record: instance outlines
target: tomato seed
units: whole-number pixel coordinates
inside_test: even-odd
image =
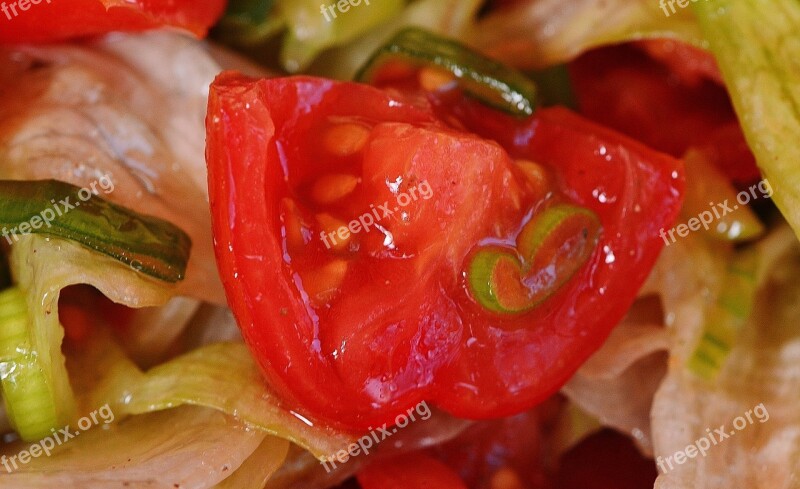
[[[324,148],[329,152],[338,156],[344,157],[353,155],[361,151],[367,143],[370,133],[370,129],[359,124],[353,123],[342,123],[331,126],[325,133],[323,140]]]
[[[332,174],[325,175],[316,180],[311,191],[312,197],[317,203],[324,204],[331,204],[345,197],[353,192],[359,183],[359,178],[355,176],[347,174]]]
[[[316,270],[308,272],[301,273],[301,277],[304,289],[314,304],[318,306],[323,305],[335,297],[348,271],[349,265],[346,260],[336,259]]]
[[[425,90],[431,92],[452,88],[456,83],[455,77],[449,72],[435,68],[422,68],[418,74],[418,80],[421,87]]]

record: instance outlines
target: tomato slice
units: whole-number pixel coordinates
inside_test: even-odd
[[[712,55],[677,41],[643,41],[637,44],[602,48],[583,55],[570,64],[570,71],[582,113],[591,119],[629,135],[654,148],[682,158],[690,147],[701,148],[716,165],[736,183],[750,183],[760,176],[753,154],[748,148]]]
[[[373,462],[357,474],[357,479],[362,489],[466,489],[467,487],[454,471],[440,461],[428,455],[418,452]]]
[[[561,109],[547,109],[522,122],[485,108],[478,118],[488,128],[478,128],[480,136],[463,130],[454,113],[444,115],[420,94],[305,77],[256,80],[225,72],[212,84],[207,118],[209,183],[217,260],[230,303],[247,342],[273,387],[302,415],[356,430],[395,423],[396,416],[425,399],[460,417],[487,418],[523,411],[553,394],[603,341],[628,309],[663,245],[658,230],[672,224],[681,205],[683,182],[682,163]],[[584,209],[598,218],[601,227],[592,252],[580,255],[580,266],[558,265],[570,273],[568,281],[553,279],[559,288],[535,307],[503,312],[486,308],[472,297],[466,276],[477,251],[496,246],[525,262],[516,245],[518,235],[534,217],[560,203]],[[535,256],[569,261],[571,254],[538,250]],[[554,227],[563,235],[581,229],[571,225]],[[557,247],[559,240],[539,240]]]
[[[0,4],[0,43],[49,42],[100,34],[115,31],[139,31],[164,26],[174,27],[188,31],[201,38],[223,13],[226,1],[222,0],[193,1],[189,0],[160,1],[152,0],[10,0]]]
[[[630,438],[611,430],[607,429],[590,436],[564,454],[560,460],[555,486],[562,489],[652,489],[658,474],[654,461],[641,455]]]

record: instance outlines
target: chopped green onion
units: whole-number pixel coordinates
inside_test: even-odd
[[[0,223],[4,239],[12,245],[19,234],[36,233],[54,236],[74,241],[89,249],[105,254],[157,279],[173,283],[183,280],[190,253],[191,240],[183,231],[167,221],[143,215],[104,200],[86,190],[67,183],[51,180],[41,181],[0,181],[0,194],[4,196],[0,204]]]
[[[229,4],[223,17],[214,28],[214,37],[239,45],[250,45],[260,42],[277,33],[285,26],[286,22],[277,12],[275,6],[275,0],[233,0]]]
[[[569,73],[567,65],[561,64],[544,69],[532,71],[527,71],[526,74],[536,85],[538,89],[539,99],[542,106],[550,106],[559,105],[574,109],[577,109],[577,99]]]
[[[741,329],[751,313],[756,293],[756,276],[757,258],[751,249],[741,253],[733,260],[726,273],[724,283],[716,301],[708,311],[702,336],[698,345],[688,361],[688,368],[696,375],[706,380],[714,380],[721,370]]]
[[[367,83],[373,81],[380,68],[388,62],[399,59],[417,66],[435,67],[447,71],[455,77],[467,93],[488,104],[517,116],[531,116],[537,106],[537,89],[535,84],[522,74],[491,59],[453,40],[439,36],[417,28],[408,28],[399,32],[384,46],[377,51],[357,74],[356,80]]]
[[[473,298],[484,308],[497,313],[519,313],[528,311],[536,307],[563,287],[586,262],[594,251],[601,229],[601,224],[596,215],[587,209],[565,204],[559,204],[551,207],[535,217],[524,226],[517,239],[517,251],[494,246],[483,248],[473,255],[467,270],[467,283]]]
[[[30,323],[25,297],[21,290],[15,287],[0,293],[0,384],[7,413],[12,426],[24,440],[36,440],[50,434],[50,430],[64,423],[63,416],[58,410],[51,382],[39,360],[39,354],[33,347],[30,337]]]

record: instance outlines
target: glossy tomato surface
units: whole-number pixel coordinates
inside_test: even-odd
[[[360,472],[357,477],[361,489],[468,489],[465,484],[452,469],[440,461],[423,453],[413,453],[377,461],[372,463]]]
[[[166,26],[188,31],[199,37],[203,36],[222,14],[227,3],[223,0],[169,0],[165,1],[153,0],[16,0],[2,3],[0,14],[0,43],[50,42],[101,34],[114,31],[137,31]]]
[[[512,122],[487,108],[473,126],[479,135],[466,130],[467,115],[444,114],[420,94],[306,77],[257,80],[225,72],[212,85],[207,122],[209,181],[217,258],[230,303],[247,342],[272,385],[303,416],[358,430],[397,422],[406,410],[425,399],[457,416],[472,418],[494,417],[522,411],[554,393],[601,343],[627,310],[660,251],[659,229],[672,223],[682,202],[682,163],[561,109],[543,110],[530,119]],[[494,245],[514,253],[514,242],[528,221],[559,202],[590,210],[598,217],[603,229],[591,255],[556,293],[533,309],[511,315],[485,309],[467,289],[465,277],[476,251]]]
[[[673,41],[648,41],[639,44],[607,47],[586,53],[570,64],[570,70],[581,112],[589,118],[629,135],[656,149],[681,157],[691,148],[699,149],[736,183],[750,183],[760,176],[754,157],[747,144],[713,58],[710,54],[693,47]]]

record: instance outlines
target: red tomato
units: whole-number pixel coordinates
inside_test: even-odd
[[[642,456],[629,438],[611,430],[604,430],[589,437],[561,457],[555,485],[558,489],[649,489],[653,488],[657,475],[657,471],[654,461]]]
[[[639,44],[654,60],[635,47],[629,45],[604,48],[585,54],[569,65],[581,112],[592,119],[631,136],[654,148],[681,158],[690,147],[702,147],[717,164],[719,168],[737,182],[748,183],[759,176],[754,157],[747,146],[725,89],[722,85],[713,58],[698,49],[673,41],[650,41]]]
[[[454,471],[445,464],[430,456],[420,453],[414,453],[373,462],[357,474],[357,479],[362,489],[466,489],[467,487]]]
[[[442,123],[424,97],[360,85],[302,77],[254,80],[226,72],[212,84],[207,121],[209,188],[218,263],[229,301],[250,348],[272,385],[300,414],[355,430],[395,423],[401,413],[425,399],[455,415],[468,418],[494,417],[522,411],[553,394],[602,342],[627,311],[663,245],[657,231],[673,223],[682,202],[682,163],[560,109],[543,110],[527,121],[508,123],[496,138],[516,157],[537,163],[516,163],[499,144]],[[587,260],[556,293],[534,309],[512,315],[484,309],[469,291],[464,278],[476,250],[488,246],[508,246],[541,209],[561,201],[593,211],[603,227],[598,244]],[[495,121],[501,129],[507,119],[486,108],[485,119]]]
[[[112,31],[139,31],[164,26],[184,29],[201,38],[223,13],[226,1],[222,0],[204,0],[200,1],[184,0],[159,1],[155,0],[7,0],[0,3],[0,43],[48,42],[106,33]]]
[[[700,86],[704,80],[711,80],[723,86],[722,76],[714,57],[710,52],[679,41],[664,39],[640,40],[635,45],[645,51],[652,57],[668,67],[671,73],[678,76],[683,84],[687,86]]]
[[[555,423],[559,414],[559,408],[563,403],[555,396],[536,408],[512,417],[476,422],[453,440],[432,449],[432,453],[456,471],[469,487],[475,489],[492,489],[499,478],[502,482],[503,472],[515,474],[521,485],[527,489],[551,489],[546,464],[549,460],[546,444],[547,434]]]

